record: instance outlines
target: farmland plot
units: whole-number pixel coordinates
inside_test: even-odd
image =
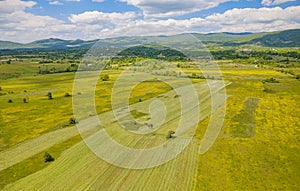
[[[180,124],[181,118],[188,117],[184,120],[188,121],[199,116],[199,121],[208,116],[215,110],[222,105],[224,100],[220,99],[215,99],[209,96],[209,88],[203,84],[194,84],[199,99],[200,113],[195,112],[195,104],[187,101],[189,108],[178,115],[178,111],[182,109],[179,104],[173,104],[180,99],[180,94],[177,98],[175,91],[171,91],[152,99],[141,102],[119,110],[122,118],[115,119],[115,115],[112,111],[104,113],[98,116],[101,122],[97,132],[91,135],[83,136],[85,140],[65,151],[58,160],[46,168],[7,186],[4,190],[21,190],[19,189],[31,190],[110,190],[190,190],[194,188],[195,182],[199,144],[199,140],[191,138],[194,132],[194,123],[192,123],[181,130],[177,131],[176,127]],[[162,101],[167,109],[165,119],[156,118],[152,118],[149,109],[149,105],[159,106]],[[133,155],[129,152],[121,153],[116,153],[115,146],[108,141],[104,133],[108,134],[112,140],[128,148],[138,150],[143,150],[137,155]],[[97,116],[80,121],[79,126],[80,131],[84,128],[88,130],[95,128]],[[221,96],[220,98],[224,97],[222,93],[218,93],[223,87],[217,82],[212,82],[210,89],[215,97]],[[107,160],[108,158],[100,159],[97,150],[90,151],[91,145],[97,149],[104,150],[109,158],[109,153],[114,158],[114,162]],[[130,110],[135,110],[146,115],[132,119],[130,116]],[[169,130],[175,130],[176,133],[174,137],[166,141],[166,135]],[[133,125],[130,120],[135,120],[138,127],[128,132],[128,125]],[[147,129],[144,123],[153,124],[154,129]],[[145,151],[159,147],[159,149],[150,154]],[[216,103],[211,107],[211,100],[221,100],[220,103]],[[154,128],[160,124],[162,124],[158,129]],[[175,159],[167,157],[175,155]],[[156,100],[161,97],[160,101]],[[54,141],[50,139],[49,142]],[[85,143],[90,147],[89,149]],[[168,160],[164,161],[166,157]]]

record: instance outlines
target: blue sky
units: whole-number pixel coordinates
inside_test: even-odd
[[[7,40],[21,42],[29,42],[43,38],[88,39],[104,38],[122,36],[158,35],[162,34],[166,35],[187,32],[209,33],[214,32],[262,32],[275,31],[296,28],[300,28],[300,0],[190,0],[0,0],[0,29],[1,35],[0,40]]]
[[[98,11],[111,13],[112,12],[123,12],[134,11],[138,13],[139,9],[135,7],[124,2],[122,2],[111,0],[107,0],[103,2],[93,2],[90,0],[82,0],[78,2],[74,1],[57,1],[62,3],[62,5],[51,5],[50,2],[54,2],[55,1],[40,0],[36,0],[38,4],[33,7],[34,8],[27,9],[27,11],[37,15],[46,15],[67,21],[68,21],[68,16],[71,14],[79,14],[88,11],[93,11],[97,10]]]
[[[38,15],[47,15],[58,19],[62,19],[68,22],[68,16],[71,14],[79,14],[88,11],[98,11],[111,13],[112,12],[124,12],[133,11],[137,13],[142,12],[139,8],[129,4],[125,2],[121,2],[116,0],[105,0],[102,2],[94,2],[91,0],[71,1],[61,0],[36,0],[37,4],[32,8],[26,10],[29,12]],[[262,4],[260,0],[233,0],[222,3],[215,7],[179,16],[172,17],[178,19],[185,19],[195,17],[204,17],[210,15],[214,13],[223,13],[228,10],[235,8],[253,8],[270,7],[274,7],[278,6],[284,8],[291,6],[295,6],[300,4],[300,1],[288,1],[281,4],[271,5],[267,6]],[[61,3],[61,5],[54,5],[50,3],[55,1]],[[166,20],[168,18],[161,18]]]

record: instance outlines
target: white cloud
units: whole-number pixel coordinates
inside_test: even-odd
[[[119,1],[128,3],[129,4],[137,7],[141,9],[146,17],[160,18],[161,17],[169,17],[182,15],[202,10],[211,8],[216,7],[220,4],[226,2],[231,1],[233,0],[209,0],[211,1],[205,0],[119,0]]]
[[[69,18],[69,19],[72,23],[81,24],[103,24],[107,23],[112,24],[121,24],[125,22],[127,22],[133,19],[138,16],[133,12],[117,13],[116,12],[110,13],[106,13],[95,11],[89,11],[81,14],[75,15],[77,14],[72,14]]]
[[[257,9],[253,8],[233,9],[227,11],[223,13],[219,13],[213,14],[204,18],[176,19],[154,20],[140,17],[137,13],[132,12],[118,13],[106,13],[97,11],[93,11],[77,14],[73,14],[68,17],[69,21],[64,21],[47,16],[39,16],[26,12],[25,9],[33,7],[35,3],[30,1],[25,3],[19,0],[9,0],[8,2],[0,1],[0,9],[5,5],[9,11],[4,12],[0,12],[0,35],[1,40],[8,40],[20,42],[29,42],[40,39],[53,37],[67,39],[92,39],[125,36],[167,35],[176,34],[186,32],[252,32],[275,31],[296,28],[300,28],[300,6],[296,6],[288,7],[284,9],[279,7],[269,8],[261,8]]]
[[[104,13],[98,12],[94,13],[88,12],[83,14],[75,15],[69,18],[79,31],[81,31],[81,36],[88,39],[102,38],[122,36],[135,36],[158,35],[169,35],[187,32],[265,32],[283,30],[296,28],[300,28],[300,15],[298,14],[300,10],[300,5],[283,9],[279,7],[271,8],[263,8],[257,9],[253,8],[235,9],[229,10],[222,14],[215,14],[208,16],[205,18],[194,18],[182,20],[169,19],[165,20],[157,20],[137,19],[134,15],[128,16],[122,21],[118,21],[118,17],[122,18],[122,16],[115,14]]]
[[[74,26],[67,24],[60,20],[47,16],[39,16],[29,13],[25,12],[25,8],[32,8],[36,3],[32,1],[25,2],[18,0],[8,0],[6,1],[0,1],[0,33],[3,40],[8,40],[22,42],[28,42],[34,40],[56,36],[66,37],[65,33],[66,34],[71,32]],[[5,11],[1,10],[5,6]]]
[[[109,37],[114,36],[112,32],[121,28],[126,28],[126,26],[130,23],[134,22],[134,18],[135,20],[137,16],[135,12],[115,13],[116,12],[111,13],[106,13],[95,11],[91,11],[93,12],[86,12],[77,15],[73,14],[69,17],[70,22],[74,25],[76,26],[77,32],[81,33],[81,37],[87,39],[103,38],[104,36],[104,32],[102,31],[109,31],[111,32],[106,32],[108,38]]]
[[[283,3],[297,1],[295,0],[274,0],[273,4],[276,5],[282,4]]]
[[[271,8],[262,8],[256,9],[252,8],[238,9],[233,9],[226,12],[222,14],[216,14],[206,17],[205,21],[212,24],[212,26],[215,22],[218,29],[217,31],[222,31],[245,32],[247,31],[252,32],[271,31],[280,30],[284,30],[292,28],[300,28],[300,15],[298,14],[300,10],[300,6],[292,6],[294,7],[289,7],[285,9],[279,7]]]
[[[50,1],[49,4],[52,5],[63,5],[63,3],[59,1]]]
[[[14,0],[3,0],[5,1],[0,1],[0,14],[8,13],[19,10],[24,10],[26,8],[30,8],[37,4],[36,2],[32,1],[28,1]]]
[[[297,1],[295,0],[262,0],[261,3],[262,5],[269,6],[274,5],[278,5],[283,3]]]
[[[274,0],[262,0],[261,3],[263,5],[269,6],[272,5],[273,1]]]

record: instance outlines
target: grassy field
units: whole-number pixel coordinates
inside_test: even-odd
[[[226,113],[223,125],[217,140],[205,154],[199,155],[199,147],[203,138],[209,122],[211,109],[209,105],[210,99],[206,99],[208,89],[201,86],[203,80],[194,81],[193,86],[197,87],[199,99],[204,100],[201,104],[201,119],[191,142],[177,158],[155,168],[140,170],[131,170],[114,166],[97,157],[84,143],[77,130],[68,120],[73,117],[72,100],[76,97],[84,103],[87,91],[72,92],[74,73],[63,73],[44,75],[35,75],[37,64],[33,65],[31,70],[17,78],[13,76],[0,80],[1,92],[6,95],[0,96],[0,189],[7,190],[191,190],[298,190],[300,181],[299,148],[299,129],[300,81],[289,75],[272,69],[264,68],[257,68],[252,65],[241,65],[237,67],[231,64],[221,64],[221,71],[226,84],[231,83],[225,88],[228,96],[226,103]],[[131,82],[126,82],[120,91],[116,90],[117,99],[122,99],[124,87],[131,91],[128,98],[130,105],[129,110],[120,111],[123,117],[117,123],[111,111],[112,107],[110,99],[114,82],[120,76],[120,71],[115,71],[105,71],[109,76],[109,81],[102,81],[98,79],[95,92],[95,102],[96,112],[84,113],[87,119],[79,119],[79,125],[89,127],[83,137],[93,143],[102,143],[104,148],[111,146],[102,139],[98,140],[92,136],[98,135],[104,129],[89,125],[94,123],[98,116],[103,121],[103,127],[107,133],[119,142],[133,148],[148,148],[156,146],[166,141],[166,135],[169,130],[176,130],[176,126],[180,123],[178,113],[180,96],[176,96],[174,89],[170,85],[181,87],[179,79],[160,76],[156,79],[144,81],[130,89]],[[166,105],[166,113],[165,124],[160,128],[152,132],[147,130],[143,124],[150,119],[151,102],[158,99]],[[186,137],[193,134],[193,128],[188,128],[182,134],[178,134],[176,140],[184,142]],[[43,163],[44,152],[49,152],[56,160],[51,163]],[[200,72],[192,68],[183,68],[183,72],[190,74]],[[126,129],[132,120],[137,121],[138,128]],[[262,82],[270,78],[276,78],[280,83]],[[151,123],[155,124],[161,124],[161,118],[153,118]],[[130,158],[121,158],[116,159],[126,164]],[[137,160],[142,164],[151,163],[143,158]],[[205,70],[206,74],[214,75],[216,70]],[[93,74],[85,79],[88,84],[93,79]],[[146,137],[131,132],[147,132]],[[49,100],[47,96],[47,92],[52,92],[53,99]],[[154,107],[160,107],[161,102],[155,102]],[[72,94],[72,97],[65,97],[66,92]],[[23,103],[23,98],[27,99],[29,103]],[[13,74],[7,70],[5,74]],[[10,98],[13,103],[7,103]],[[187,113],[191,118],[195,116]]]
[[[197,189],[202,190],[217,190],[222,184],[222,190],[297,190],[299,187],[299,171],[300,165],[295,161],[299,161],[299,147],[297,142],[299,139],[299,106],[299,81],[275,71],[269,70],[252,69],[246,67],[241,70],[223,69],[224,78],[233,82],[226,90],[230,96],[227,101],[226,110],[226,115],[221,134],[214,145],[209,152],[202,156],[201,155],[199,164],[204,168],[198,168],[198,172],[199,180],[197,185]],[[268,78],[273,76],[281,82],[279,83],[262,83],[262,79]],[[203,121],[200,126],[205,125],[208,121]],[[199,130],[198,135],[204,134]]]
[[[38,172],[48,174],[44,175],[34,174],[40,177],[45,177],[44,181],[49,181],[49,170],[56,174],[65,174],[69,181],[74,183],[66,185],[63,179],[53,176],[51,176],[57,180],[53,180],[54,185],[46,184],[44,188],[40,188],[39,184],[26,184],[37,177],[32,176],[28,176],[20,182],[11,187],[7,187],[8,190],[16,190],[23,188],[30,190],[33,189],[67,189],[88,188],[99,189],[103,188],[112,189],[142,189],[151,190],[155,189],[182,190],[190,190],[194,188],[196,184],[195,182],[196,168],[198,156],[198,142],[195,138],[191,143],[178,158],[164,165],[146,170],[131,170],[125,169],[111,165],[97,158],[82,142],[72,147],[63,153],[62,157],[47,168]],[[181,116],[177,114],[176,110],[180,110],[181,106],[173,101],[179,99],[174,91],[170,91],[165,94],[159,94],[157,97],[137,103],[132,106],[134,110],[148,115],[148,105],[158,98],[163,101],[168,108],[168,114],[165,120],[165,124],[154,133],[146,136],[142,136],[138,134],[133,134],[121,129],[119,123],[112,123],[115,120],[112,112],[106,112],[99,115],[98,117],[103,120],[104,127],[108,134],[120,143],[133,148],[145,149],[159,145],[165,142],[166,133],[171,127],[175,130]],[[89,133],[85,139],[86,143],[93,142],[93,144],[100,142],[103,148],[108,148],[112,151],[114,150],[109,142],[101,138],[101,134],[96,133],[92,137]],[[164,160],[164,155],[168,150],[164,147],[158,152],[152,152],[152,156],[146,157],[142,157],[134,162],[143,165],[151,162],[155,154]],[[189,133],[189,128],[194,128],[191,126],[180,134],[177,133],[177,140],[171,140],[171,147],[174,144],[182,147],[183,143],[187,141],[186,133]],[[204,84],[193,84],[199,92],[199,97],[202,96],[202,105],[210,100],[206,96],[208,89]],[[135,185],[128,181],[130,176],[138,176],[142,182],[147,182],[144,184],[139,184]],[[89,129],[94,119],[92,116],[91,119],[86,121],[79,121],[79,125]],[[41,144],[57,142],[60,141],[53,139],[40,140]],[[84,170],[84,175],[77,172],[80,166],[86,166],[87,163],[89,168]],[[210,109],[203,108],[202,111],[203,118],[209,115]],[[115,176],[116,170],[120,175],[115,181],[116,184],[112,184],[111,177]],[[61,132],[56,132],[63,130],[57,130],[54,132],[61,134],[60,140],[62,137],[70,137],[70,135]],[[151,174],[157,174],[163,171],[167,172],[164,177],[154,176]],[[129,113],[123,111],[123,120],[128,120]],[[74,160],[78,155],[84,156],[85,160]],[[87,174],[91,174],[85,177],[85,183],[77,180]],[[123,163],[130,160],[120,156],[119,160]],[[184,96],[185,87],[176,91],[181,92]],[[187,110],[186,116],[193,117],[192,113]],[[155,125],[158,123],[155,118],[150,121]],[[97,173],[92,175],[95,168],[99,168]],[[72,129],[68,128],[68,134],[75,131]],[[144,116],[136,118],[137,121],[141,121]],[[65,168],[61,168],[62,165],[71,170],[67,172]],[[184,173],[185,177],[175,175]],[[180,186],[176,185],[175,182],[181,182]],[[143,127],[135,131],[143,131]],[[105,177],[99,175],[105,172]],[[216,85],[213,87],[218,88],[221,86]],[[46,137],[49,133],[40,137]],[[186,161],[191,161],[187,164],[186,165]],[[68,168],[69,165],[74,168]],[[175,177],[179,178],[176,181]],[[61,183],[57,182],[60,179]]]

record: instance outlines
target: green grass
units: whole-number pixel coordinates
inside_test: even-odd
[[[2,80],[14,78],[22,78],[28,76],[37,75],[39,70],[39,66],[42,70],[44,70],[48,69],[49,70],[54,67],[56,68],[56,71],[63,71],[70,65],[67,63],[59,63],[43,64],[39,64],[40,59],[33,60],[29,59],[26,59],[22,60],[15,60],[11,61],[11,64],[1,63],[0,64],[0,79]]]
[[[75,131],[74,135],[70,132],[71,137],[61,142],[53,142],[49,139],[49,147],[41,152],[29,154],[29,158],[22,159],[12,166],[0,171],[1,189],[12,190],[32,190],[36,189],[47,190],[75,190],[82,189],[99,190],[104,189],[119,190],[153,190],[157,189],[170,190],[281,190],[297,190],[299,186],[299,135],[300,118],[299,114],[300,96],[299,81],[292,76],[274,70],[270,68],[256,68],[252,65],[243,65],[236,67],[230,62],[221,63],[222,74],[226,80],[233,83],[225,88],[229,97],[226,103],[226,113],[223,126],[218,138],[210,150],[203,155],[198,155],[199,142],[203,137],[210,118],[206,116],[210,108],[208,103],[204,104],[202,113],[204,117],[198,126],[194,141],[177,159],[166,164],[153,169],[143,170],[130,170],[112,166],[95,156],[85,145]],[[68,120],[73,117],[71,97],[64,97],[66,92],[72,93],[73,73],[68,73],[34,76],[30,72],[15,78],[0,80],[1,91],[7,94],[0,96],[0,136],[1,154],[36,138],[45,136],[50,132],[58,132],[58,130],[66,130]],[[176,115],[179,100],[182,96],[175,96],[169,85],[161,82],[144,81],[134,88],[127,100],[131,103],[130,110],[135,119],[142,124],[141,128],[145,128],[142,123],[149,118],[149,106],[152,99],[159,99],[168,106],[167,124],[151,134],[144,139],[136,133],[129,133],[124,129],[116,131],[119,127],[117,121],[112,116],[110,98],[114,81],[119,75],[121,71],[105,71],[111,79],[106,82],[99,81],[96,88],[96,95],[95,100],[97,113],[104,122],[104,126],[109,134],[118,141],[133,148],[147,148],[164,143],[168,130],[174,130],[179,121]],[[49,152],[56,160],[50,164],[43,163],[44,152]],[[266,78],[277,78],[281,83],[261,83]],[[46,94],[51,89],[54,99],[48,100]],[[184,72],[191,74],[198,71],[188,67]],[[24,104],[22,100],[28,93],[29,103]],[[216,70],[212,69],[204,72],[214,74]],[[12,99],[14,103],[7,103],[7,99]],[[144,130],[139,127],[131,131]],[[173,84],[181,85],[174,79]],[[123,94],[117,94],[117,98],[121,98]],[[87,83],[92,78],[87,77]],[[77,91],[73,96],[79,96]],[[186,131],[187,136],[192,132]],[[83,96],[87,92],[81,92]],[[133,82],[128,82],[128,86]]]
[[[231,133],[232,137],[249,138],[255,136],[255,112],[259,99],[250,97],[245,100],[243,108],[240,112],[240,113],[236,115],[232,118],[232,122],[231,122],[233,125]]]
[[[46,150],[32,156],[12,166],[1,171],[0,172],[0,189],[2,190],[6,185],[14,182],[31,174],[35,173],[51,164],[52,163],[45,163],[43,159],[44,153],[46,152],[50,153],[52,157],[56,160],[60,156],[62,152],[68,149],[72,146],[80,141],[81,141],[81,137],[79,135],[74,137],[73,137],[61,143],[56,144],[53,146],[47,149]]]
[[[69,126],[68,121],[73,115],[71,103],[72,97],[65,97],[65,92],[71,92],[72,85],[74,74],[70,73],[62,73],[60,74],[43,75],[23,77],[21,82],[18,78],[2,80],[2,91],[14,91],[14,94],[5,95],[0,97],[1,105],[0,122],[1,132],[1,150],[5,151],[18,145],[37,137],[41,137],[46,134]],[[14,181],[39,170],[45,167],[45,165],[40,165],[38,161],[42,152],[31,157],[21,161],[17,160],[17,164],[9,167],[2,171],[4,177],[15,171],[19,174],[2,182],[2,187],[6,184]],[[101,96],[96,97],[96,102],[107,103],[98,105],[100,114],[112,108],[106,100],[110,95],[113,81],[99,82],[96,93],[101,91]],[[169,90],[169,88],[165,89],[166,84],[159,82],[157,83],[151,83],[151,86],[143,84],[141,88],[150,88],[159,91],[156,93],[150,94],[137,89],[134,93],[131,98],[134,102],[139,102],[132,98],[137,94],[146,100],[155,96],[161,93]],[[119,72],[109,72],[111,80],[115,80]],[[49,90],[53,95],[53,99],[49,101],[46,95]],[[64,143],[58,143],[56,147],[62,147],[60,151],[65,150]],[[69,132],[63,135],[70,134],[70,138],[75,134],[69,129],[65,129]],[[141,117],[144,113],[135,111],[136,117]],[[23,97],[29,98],[29,103],[23,103]],[[38,144],[38,148],[43,144],[47,144],[48,140],[43,140],[43,143]],[[67,142],[68,148],[77,142]],[[7,103],[7,99],[12,99],[14,103]],[[50,153],[56,153],[50,147]],[[33,149],[37,145],[31,145]],[[16,155],[18,156],[27,156],[27,155]],[[54,155],[56,158],[60,155]],[[72,96],[80,96],[76,94]],[[58,148],[57,153],[60,153]],[[22,169],[22,167],[27,167]]]
[[[69,119],[73,116],[72,107],[71,103],[73,98],[69,97],[64,97],[65,92],[72,92],[72,79],[75,74],[64,74],[42,75],[22,78],[22,80],[16,79],[0,80],[2,91],[14,92],[15,93],[2,96],[0,96],[0,106],[2,118],[1,123],[6,127],[0,130],[1,137],[0,140],[0,150],[10,147],[31,138],[36,137],[44,133],[60,128],[66,127]],[[47,92],[52,92],[54,100],[48,100]],[[23,98],[27,98],[29,103],[23,103]],[[13,103],[7,103],[8,98],[9,99],[13,100]]]
[[[123,188],[124,185],[133,186],[133,189],[180,189],[178,190],[192,189],[194,185],[194,178],[197,161],[197,142],[193,142],[184,152],[182,155],[175,160],[160,167],[146,170],[129,170],[113,166],[97,158],[82,142],[65,151],[61,157],[55,161],[47,168],[17,181],[20,183],[11,185],[5,188],[11,190],[18,189],[21,187],[27,189],[64,189],[72,189],[87,188],[91,186],[95,189],[100,189],[104,188],[109,189]],[[103,124],[105,127],[107,123],[106,131],[112,133],[113,138],[126,144],[131,147],[140,148],[147,148],[165,140],[165,135],[170,125],[174,126],[178,123],[177,116],[169,116],[170,124],[165,125],[155,136],[151,135],[143,138],[137,134],[130,134],[117,128],[118,123],[109,123],[113,118],[112,112],[107,112],[100,115],[99,118],[104,119]],[[48,181],[47,185],[42,186],[40,183],[36,182],[38,184],[28,184],[24,182],[33,182],[25,179],[30,178],[34,179],[37,174],[41,181]],[[134,106],[144,113],[151,100],[145,100],[144,102],[138,103]],[[133,177],[139,177],[141,183],[147,180],[148,184],[132,184],[128,181],[134,181]],[[176,176],[178,180],[174,179],[174,174],[185,173],[186,176],[191,178],[182,180],[180,176]],[[148,179],[151,174],[158,174],[163,171],[166,172],[166,176],[162,177],[158,176],[151,176],[152,178]],[[169,99],[165,97],[174,97],[174,92],[171,91],[161,99]],[[92,138],[97,140],[104,144],[109,148],[110,145],[103,140],[98,140],[98,136]],[[66,179],[58,177],[63,174],[64,177],[68,179],[69,184],[65,184]],[[83,174],[78,173],[78,169],[82,169]],[[179,186],[174,183],[181,181]],[[171,107],[176,110],[181,107]],[[190,160],[189,164],[186,164],[186,160]],[[114,176],[116,178],[106,178],[106,177]],[[151,160],[151,158],[145,158],[144,160]],[[115,176],[116,171],[120,176]],[[98,176],[104,173],[105,173],[105,176]],[[50,174],[56,174],[59,176],[53,176]],[[170,184],[164,184],[164,182],[170,182]],[[52,153],[51,149],[46,151]],[[44,175],[38,175],[39,173],[46,174]],[[170,103],[175,102],[170,99]],[[95,169],[99,173],[94,173]],[[113,179],[115,184],[111,184]],[[85,176],[85,180],[81,178]],[[166,96],[170,94],[173,96]],[[184,136],[182,140],[185,141]],[[51,181],[54,185],[50,184]],[[67,166],[73,166],[71,168]],[[53,180],[50,180],[52,176]]]
[[[299,110],[300,97],[299,82],[291,77],[269,69],[257,69],[246,66],[242,68],[230,69],[223,69],[224,78],[229,80],[233,83],[225,89],[230,96],[227,101],[225,121],[219,137],[211,149],[204,155],[200,156],[199,165],[203,168],[198,168],[198,173],[197,190],[218,190],[222,184],[222,190],[295,190],[299,185],[299,176],[296,175],[300,168],[300,164],[296,162],[300,157],[297,142],[299,138]],[[208,119],[200,123],[196,137],[200,139],[203,134],[203,128],[208,124]],[[275,77],[280,80],[280,83],[262,83],[261,80],[270,77]],[[245,136],[247,128],[254,130],[254,136]],[[252,98],[259,99],[258,103],[250,101]],[[272,93],[264,92],[265,88],[272,90]],[[238,131],[241,126],[245,126],[242,131]],[[232,136],[233,131],[236,135]]]
[[[136,110],[131,110],[131,114],[134,118],[138,118],[148,115],[146,113],[140,112]]]
[[[110,124],[110,119],[113,119],[111,112],[101,114],[99,117],[104,119],[104,126],[108,125],[106,128],[107,132],[111,134],[120,141],[124,143],[129,143],[131,147],[146,148],[152,145],[153,146],[164,141],[167,132],[170,126],[175,127],[178,123],[178,116],[174,115],[179,108],[180,110],[180,105],[175,103],[178,98],[173,90],[168,92],[160,98],[165,101],[167,105],[174,105],[168,109],[171,109],[170,113],[167,117],[168,122],[159,132],[155,133],[155,137],[151,136],[144,140],[138,135],[129,134],[125,131],[123,132],[114,127],[117,123]],[[191,188],[193,185],[193,179],[196,162],[197,156],[197,148],[195,143],[192,150],[183,155],[181,159],[177,159],[181,162],[175,162],[167,164],[167,174],[178,173],[185,171],[192,179],[187,179],[181,186],[182,189]],[[25,176],[30,177],[35,175],[28,175],[38,171],[42,172],[42,168],[47,167],[44,165],[39,165],[37,160],[41,158],[42,153],[37,153],[30,158],[22,161],[2,171],[6,174],[14,172],[16,170],[21,174],[11,179],[9,179],[5,182],[3,182],[2,187],[6,184],[17,180],[21,181],[24,179],[19,179]],[[136,112],[136,117],[140,118],[145,116],[148,110],[148,106],[151,101],[147,99],[144,101],[136,104],[132,106]],[[55,159],[60,152],[60,149],[55,148],[58,147],[64,149],[74,144],[75,142],[71,140],[66,143],[62,143],[55,145],[49,149],[44,150],[52,154]],[[162,170],[159,168],[137,172],[143,179],[148,178],[148,175],[154,173],[158,173]],[[174,187],[170,184],[160,184],[156,185],[152,183],[148,183],[154,188],[163,188]],[[75,149],[71,155],[82,155],[81,149],[77,150],[75,146],[70,148],[71,150]],[[70,160],[74,160],[72,156],[70,159],[69,153],[63,165],[71,165]],[[163,180],[169,182],[175,181],[172,176],[169,175],[159,181]],[[109,166],[102,164],[103,170],[106,171],[116,167]],[[55,164],[60,164],[54,161],[52,165],[53,170],[62,170],[62,168],[58,168]],[[20,170],[20,166],[25,166],[29,169],[25,172]],[[129,171],[119,170],[125,177],[128,172]],[[190,159],[189,167],[187,168],[185,161]],[[149,182],[156,182],[159,180],[153,179]],[[72,180],[77,181],[73,178],[79,178],[75,176],[72,176]],[[78,186],[81,186],[82,182],[78,182]],[[90,157],[88,160],[83,163],[89,163]],[[127,182],[122,176],[121,180]],[[76,170],[75,166],[71,171]],[[99,187],[95,182],[94,186]],[[23,185],[22,187],[27,187],[27,185]],[[176,164],[180,165],[175,168]],[[58,184],[55,180],[53,183]],[[151,87],[155,86],[151,83]],[[200,87],[199,90],[204,91]],[[68,129],[68,133],[72,130]],[[140,185],[142,189],[144,185]],[[66,137],[66,134],[61,135]],[[71,184],[71,187],[76,185]],[[44,169],[47,171],[48,167]],[[48,176],[41,176],[46,178]],[[92,179],[85,179],[90,181]],[[203,114],[207,116],[207,113]],[[85,145],[82,142],[81,145]],[[50,190],[52,187],[48,187]],[[186,115],[189,116],[188,112]],[[47,142],[48,140],[43,141]],[[187,159],[183,158],[187,157]]]

